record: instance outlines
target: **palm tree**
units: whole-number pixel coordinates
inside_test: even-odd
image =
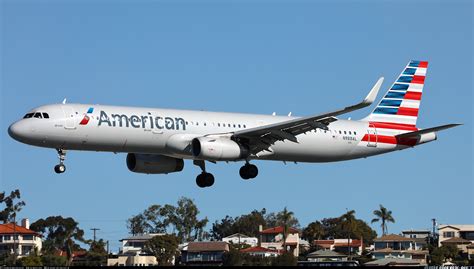
[[[378,205],[380,206],[380,209],[378,210],[374,210],[373,213],[376,217],[377,218],[372,219],[371,223],[373,223],[381,221],[382,235],[386,235],[388,232],[388,227],[387,223],[390,222],[395,223],[395,221],[393,217],[392,216],[392,211],[389,210],[382,205]]]
[[[286,245],[286,241],[288,233],[290,222],[291,221],[292,221],[294,213],[292,211],[288,211],[286,207],[285,206],[284,210],[279,213],[279,221],[283,227],[283,246],[285,251],[287,250]]]
[[[350,211],[346,209],[346,213],[341,216],[340,218],[342,222],[342,226],[345,227],[346,232],[347,232],[348,239],[347,243],[348,253],[349,260],[350,259],[351,249],[350,245],[351,235],[354,232],[355,228],[355,220],[356,220],[355,216],[355,212],[354,210],[350,210]]]

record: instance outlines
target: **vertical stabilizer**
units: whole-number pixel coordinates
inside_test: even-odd
[[[412,127],[416,126],[423,88],[428,65],[428,61],[421,61],[411,60],[408,64],[371,114],[367,117],[364,120],[376,123],[384,123],[406,125]]]

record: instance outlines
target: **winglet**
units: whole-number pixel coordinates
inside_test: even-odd
[[[63,99],[62,104],[66,104],[67,99],[65,97],[64,100]]]
[[[384,80],[384,77],[380,77],[367,96],[363,101],[362,103],[367,106],[373,103],[375,100],[377,96],[382,84]]]

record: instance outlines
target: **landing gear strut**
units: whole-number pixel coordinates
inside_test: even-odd
[[[195,160],[194,159],[193,164],[200,167],[202,171],[202,173],[197,176],[196,179],[196,183],[199,187],[203,188],[212,186],[213,185],[215,180],[213,175],[211,173],[207,173],[205,170],[205,162],[202,160]]]
[[[245,180],[251,179],[255,178],[258,174],[258,169],[256,165],[250,164],[247,162],[245,165],[240,168],[239,173],[241,177]]]
[[[59,164],[54,167],[54,171],[59,174],[64,173],[66,170],[66,166],[64,164],[66,153],[66,151],[62,149],[57,149],[58,156],[59,160]]]

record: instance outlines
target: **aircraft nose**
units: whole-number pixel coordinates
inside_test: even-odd
[[[20,120],[20,121],[14,123],[9,126],[8,131],[9,135],[16,140],[21,141],[27,135],[28,131],[28,129],[26,125],[23,121]]]

